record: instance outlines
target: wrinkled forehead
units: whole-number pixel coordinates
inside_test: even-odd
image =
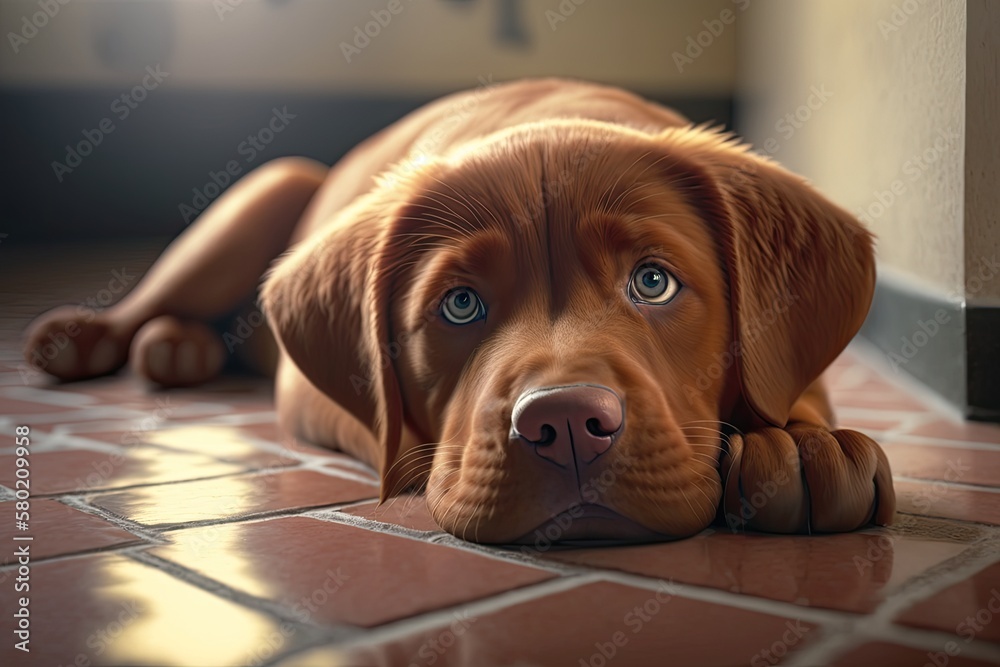
[[[685,170],[682,159],[631,133],[624,136],[563,128],[559,131],[530,131],[489,142],[438,165],[423,176],[411,199],[401,229],[414,233],[409,242],[418,243],[421,232],[439,242],[449,240],[462,244],[478,238],[503,239],[510,250],[530,253],[564,243],[571,243],[579,234],[598,233],[610,244],[640,242],[652,227],[641,223],[658,218],[671,221],[662,232],[697,236],[706,232],[700,215],[690,204],[683,190],[696,176]]]
[[[543,137],[516,137],[471,151],[425,174],[397,226],[397,241],[400,252],[411,255],[404,265],[418,267],[431,284],[427,289],[441,291],[450,279],[454,284],[471,283],[476,276],[490,275],[501,290],[523,292],[518,286],[529,285],[541,290],[551,282],[553,272],[580,269],[593,273],[608,269],[609,256],[654,254],[676,260],[677,267],[687,263],[717,264],[714,244],[704,220],[685,195],[686,184],[695,177],[684,170],[681,160],[648,141],[596,136],[547,136]]]

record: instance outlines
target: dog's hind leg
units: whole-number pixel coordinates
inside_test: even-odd
[[[191,227],[168,247],[132,292],[120,302],[97,314],[81,314],[76,307],[58,308],[37,318],[27,330],[25,355],[29,362],[40,357],[35,353],[46,344],[49,332],[75,331],[68,344],[43,367],[45,371],[63,380],[85,379],[117,371],[131,357],[138,372],[163,385],[194,384],[212,378],[224,362],[221,339],[207,323],[234,310],[253,296],[261,277],[275,257],[287,249],[296,226],[329,171],[324,164],[301,158],[284,158],[267,163],[240,180],[206,210]]]

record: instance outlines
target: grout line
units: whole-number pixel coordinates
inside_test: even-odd
[[[250,469],[244,469],[231,472],[187,479],[177,480],[170,480],[148,483],[139,483],[116,487],[103,487],[88,489],[70,489],[44,493],[31,494],[33,498],[59,498],[65,496],[87,496],[111,494],[136,489],[142,489],[154,487],[161,487],[186,483],[232,477],[243,474],[258,472]]]
[[[1000,539],[994,534],[973,544],[958,554],[906,582],[901,589],[890,595],[869,615],[856,619],[840,631],[805,648],[787,667],[801,667],[829,661],[834,657],[870,641],[895,641],[920,648],[937,646],[940,651],[947,641],[959,641],[958,635],[949,634],[945,631],[917,629],[895,624],[895,619],[916,604],[932,597],[956,583],[962,582],[1000,559]],[[974,646],[970,653],[994,660],[1000,658],[1000,648],[995,648],[996,653]]]
[[[945,516],[938,514],[923,514],[913,511],[905,511],[897,509],[897,515],[902,515],[924,519],[930,519],[952,523],[958,526],[973,528],[984,530],[1000,528],[999,525],[980,522],[969,519],[961,519]]]
[[[343,470],[333,466],[322,465],[319,463],[305,463],[301,468],[323,474],[329,476],[359,482],[373,487],[377,489],[380,483],[368,477],[353,473],[347,470]]]
[[[560,574],[566,574],[567,570],[559,564],[550,563],[511,551],[465,541],[440,531],[418,531],[394,524],[381,522],[336,511],[317,511],[305,515],[318,520],[347,525],[375,532],[456,549],[510,564],[511,563]]]
[[[456,616],[476,619],[518,605],[584,586],[598,581],[597,577],[560,577],[495,594],[489,597],[430,611],[419,615],[397,620],[372,628],[368,628],[362,633],[337,643],[336,649],[345,651],[357,647],[391,642],[413,634],[435,630],[456,620]]]
[[[897,481],[942,487],[955,490],[978,491],[986,493],[1000,493],[1000,487],[979,485],[974,484],[931,479],[917,478],[900,475],[893,475],[893,480]]]
[[[900,433],[890,436],[899,444],[908,444],[920,446],[939,446],[951,448],[963,448],[977,451],[996,452],[1000,452],[1000,443],[993,443],[952,439],[927,436],[905,433]]]
[[[258,520],[295,517],[319,510],[338,508],[345,503],[333,503],[328,505],[310,506],[298,508],[280,508],[272,510],[248,511],[240,514],[210,519],[162,523],[152,525],[148,528],[163,532],[168,532],[214,526],[223,526],[253,523]]]
[[[351,626],[328,625],[311,619],[302,620],[298,618],[280,602],[258,597],[231,587],[177,563],[144,551],[137,551],[125,554],[131,559],[165,573],[182,583],[194,586],[215,596],[247,608],[264,613],[277,620],[292,623],[300,627],[316,629],[334,640],[355,636],[359,630]]]
[[[593,569],[582,569],[581,573],[588,571],[600,580],[607,581],[649,590],[655,590],[664,583],[668,584],[675,595],[682,598],[769,615],[800,620],[812,623],[818,626],[837,626],[859,616],[857,613],[820,607],[802,606],[787,602],[727,591],[721,589],[678,582],[613,570]]]
[[[916,399],[930,410],[954,421],[964,421],[960,409],[949,403],[912,376],[891,371],[884,355],[874,344],[862,339],[855,338],[847,349],[856,355],[861,364],[905,394]]]
[[[78,495],[69,495],[56,498],[49,498],[67,506],[90,515],[99,517],[134,535],[155,545],[165,543],[157,532],[151,532],[148,527],[112,513],[101,507],[89,504],[84,498]]]

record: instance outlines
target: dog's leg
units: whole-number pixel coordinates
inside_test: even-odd
[[[206,323],[233,310],[252,295],[269,263],[286,249],[303,212],[326,177],[329,168],[312,160],[285,158],[271,162],[250,173],[214,202],[184,234],[171,244],[134,289],[122,301],[96,315],[81,315],[75,307],[64,307],[46,313],[33,322],[26,335],[26,357],[31,361],[35,351],[45,344],[47,334],[75,327],[77,333],[43,370],[63,380],[77,380],[113,372],[126,363],[134,337],[133,360],[139,372],[162,384],[192,384],[212,378],[222,365],[221,341]]]
[[[818,380],[808,388],[793,406],[785,428],[770,427],[732,435],[720,469],[725,485],[720,518],[734,530],[750,529],[782,533],[813,532],[842,532],[856,529],[868,524],[886,525],[891,524],[895,510],[895,499],[888,460],[879,445],[862,433],[835,427],[831,408],[822,384]]]

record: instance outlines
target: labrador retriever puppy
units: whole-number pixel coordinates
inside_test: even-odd
[[[220,331],[207,325],[253,296],[264,275],[261,303],[276,341],[276,399],[281,427],[300,439],[350,453],[381,471],[383,501],[411,488],[424,488],[431,513],[443,529],[468,540],[487,543],[532,542],[539,533],[564,541],[602,539],[653,540],[691,536],[718,520],[733,527],[785,533],[846,531],[892,521],[895,502],[888,461],[877,444],[860,433],[837,429],[819,377],[857,332],[871,303],[875,274],[871,236],[855,219],[797,178],[733,138],[619,89],[553,78],[487,86],[432,102],[366,141],[331,168],[298,158],[267,164],[235,185],[171,246],[127,299],[95,317],[60,308],[39,319],[28,333],[27,357],[33,359],[49,333],[74,325],[79,334],[44,370],[66,380],[109,374],[129,362],[141,374],[162,386],[195,385],[217,375],[225,357]],[[265,334],[255,334],[258,359],[268,356]]]

